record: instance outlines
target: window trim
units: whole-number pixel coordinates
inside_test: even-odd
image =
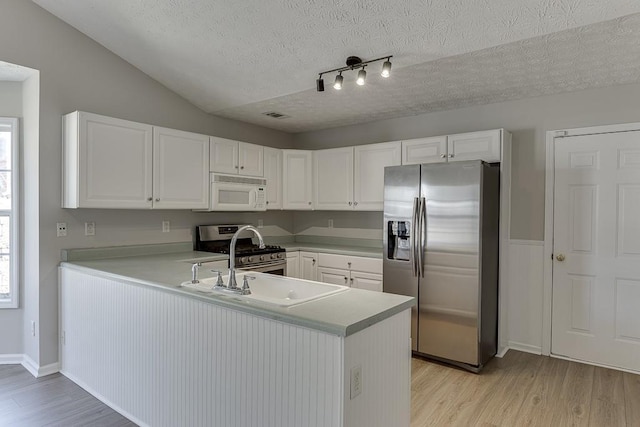
[[[0,299],[0,309],[9,308],[19,308],[19,268],[20,242],[19,235],[20,195],[19,191],[20,187],[20,174],[19,151],[20,147],[19,140],[19,118],[0,117],[0,125],[10,127],[12,134],[11,147],[12,153],[11,166],[12,198],[10,220],[10,250],[9,254],[10,258],[10,295],[8,299]]]

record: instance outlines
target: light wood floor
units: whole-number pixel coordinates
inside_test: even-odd
[[[640,426],[640,376],[588,365],[514,351],[509,351],[504,358],[492,360],[479,375],[414,358],[412,362],[412,418],[411,427],[434,426],[592,426],[596,427]]]
[[[115,427],[135,425],[99,401],[61,374],[56,374],[36,379],[22,365],[0,365],[0,426],[5,427],[74,426],[111,426]]]
[[[412,427],[433,426],[554,426],[640,427],[640,376],[572,362],[513,351],[509,351],[504,358],[492,360],[479,375],[419,359],[412,359]],[[35,379],[20,365],[0,365],[0,426],[22,427],[27,426],[136,426],[60,374]]]

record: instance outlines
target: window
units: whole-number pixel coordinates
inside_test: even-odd
[[[0,308],[18,308],[18,225],[18,162],[18,118],[0,118]]]

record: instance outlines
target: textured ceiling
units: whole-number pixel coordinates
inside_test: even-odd
[[[329,0],[166,0],[144,1],[116,0],[33,0],[207,112],[293,132],[310,130],[503,100],[636,81],[638,64],[616,49],[628,49],[637,62],[638,26],[637,17],[596,24],[640,12],[640,2],[636,0]],[[355,88],[345,77],[345,89],[339,93],[331,90],[327,75],[327,92],[317,94],[313,88],[318,72],[343,65],[346,56],[357,55],[365,59],[394,54],[392,79],[378,79],[373,65],[368,68],[368,85]],[[259,114],[267,111],[276,111],[292,116],[286,119],[272,119]],[[620,66],[611,66],[609,60],[623,61]]]

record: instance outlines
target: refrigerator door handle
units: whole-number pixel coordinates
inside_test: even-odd
[[[413,206],[412,221],[411,225],[413,228],[410,232],[411,257],[412,267],[414,277],[417,276],[419,271],[418,266],[418,251],[417,253],[418,241],[417,234],[419,231],[418,221],[419,203],[419,198],[415,197],[414,200]]]
[[[419,214],[418,212],[420,225],[418,250],[419,252],[419,271],[420,277],[424,278],[424,265],[425,261],[426,239],[427,228],[426,225],[426,200],[423,196],[420,201]]]

